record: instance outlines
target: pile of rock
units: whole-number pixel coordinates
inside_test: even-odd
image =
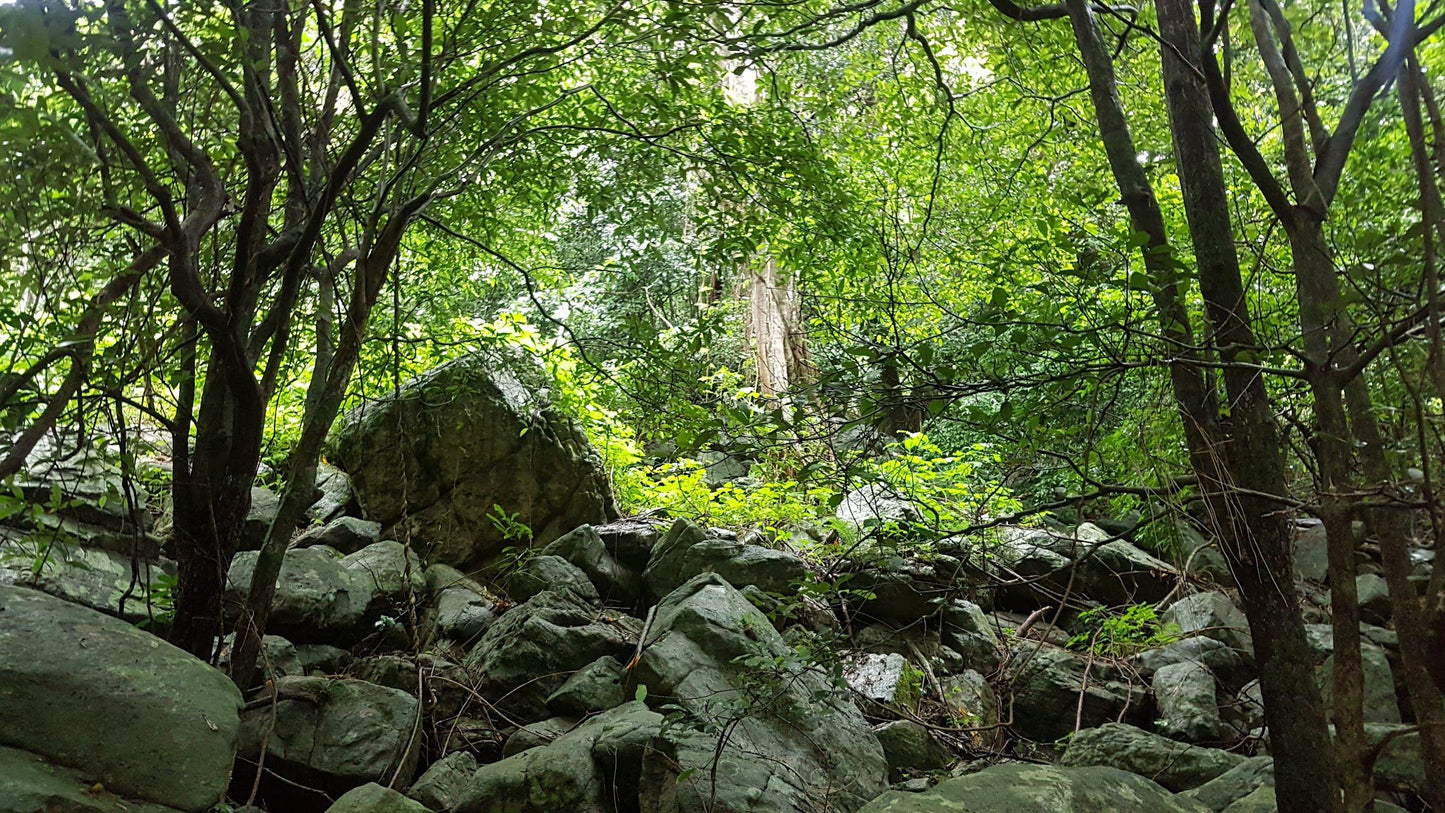
[[[1002,528],[987,539],[952,541],[825,575],[798,553],[688,522],[616,518],[600,466],[575,427],[552,410],[523,373],[502,373],[474,359],[443,367],[392,398],[349,416],[338,437],[340,469],[324,468],[310,520],[285,555],[262,659],[268,682],[244,700],[220,672],[125,622],[163,626],[165,547],[136,503],[33,512],[0,551],[0,605],[0,810],[204,811],[225,796],[272,810],[347,813],[797,811],[1031,810],[1246,811],[1273,809],[1272,764],[1262,748],[1262,712],[1249,630],[1222,574],[1193,580],[1214,558],[1201,537],[1182,560],[1156,557],[1102,527]],[[1366,709],[1372,736],[1391,738],[1375,774],[1384,792],[1417,793],[1422,772],[1413,736],[1400,736],[1390,630],[1365,629]],[[1166,643],[1121,657],[1078,647],[1082,610],[1157,602]],[[877,488],[844,501],[842,519],[868,528],[917,522],[917,510]],[[239,553],[229,570],[227,606],[240,607],[256,564],[255,550]],[[257,489],[246,535],[254,548],[275,516],[275,494]],[[1322,686],[1332,669],[1329,629],[1310,628]],[[74,544],[27,549],[43,527],[63,527]],[[156,543],[116,549],[114,535]]]

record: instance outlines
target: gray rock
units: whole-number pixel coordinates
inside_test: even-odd
[[[911,720],[895,720],[875,727],[873,732],[882,747],[889,769],[890,781],[899,781],[916,772],[926,772],[946,769],[954,760],[950,751],[934,738],[927,728]]]
[[[662,804],[677,784],[677,775],[667,746],[661,739],[663,717],[638,703],[630,703],[593,718],[548,745],[531,749],[495,763],[481,766],[473,775],[457,808],[460,813],[539,813],[600,811],[614,809],[636,809],[640,797],[650,810],[674,810]]]
[[[435,762],[415,781],[407,792],[409,797],[421,803],[427,808],[438,813],[450,813],[460,806],[467,785],[478,766],[477,760],[471,753],[464,751],[455,751]]]
[[[1324,525],[1317,518],[1298,522],[1295,527],[1293,547],[1293,566],[1297,578],[1317,582],[1325,582],[1328,572],[1328,544]]]
[[[984,673],[991,673],[997,669],[1000,655],[1000,647],[994,623],[977,604],[959,599],[952,602],[945,608],[942,617],[941,643],[959,653],[968,667]]]
[[[1235,802],[1247,796],[1258,788],[1264,786],[1272,787],[1274,782],[1273,761],[1270,757],[1262,756],[1247,759],[1214,779],[1182,794],[1214,811],[1222,811]]]
[[[1166,665],[1158,670],[1153,677],[1152,686],[1161,720],[1159,724],[1161,731],[1173,737],[1192,743],[1220,742],[1228,738],[1232,732],[1222,718],[1218,702],[1215,677],[1203,664],[1188,661]]]
[[[642,599],[642,585],[638,575],[622,565],[612,556],[598,533],[590,526],[582,526],[559,538],[542,549],[543,554],[559,556],[582,570],[589,578],[604,602],[624,607],[632,607]]]
[[[671,593],[659,604],[647,646],[633,674],[636,681],[648,687],[647,700],[674,705],[698,721],[730,719],[746,708],[720,750],[717,734],[690,730],[670,731],[681,771],[717,777],[716,802],[710,782],[674,783],[678,812],[720,809],[794,810],[821,807],[852,812],[885,788],[886,763],[876,738],[850,698],[837,693],[820,671],[789,662],[795,655],[763,615],[716,573],[698,576]]]
[[[905,527],[922,521],[922,514],[912,502],[899,494],[886,485],[873,483],[865,485],[847,494],[835,511],[835,518],[861,528],[880,526]]]
[[[325,644],[305,644],[295,646],[296,655],[305,675],[325,674],[339,674],[348,666],[352,659],[351,653],[338,647]]]
[[[580,669],[546,699],[547,708],[555,714],[562,716],[580,717],[614,708],[628,700],[624,685],[626,674],[622,663],[612,656],[605,656]]]
[[[1224,813],[1275,813],[1278,809],[1274,786],[1260,786],[1234,802],[1224,809]]]
[[[276,493],[262,486],[253,486],[251,490],[251,504],[244,521],[244,529],[240,543],[240,550],[258,550],[262,545],[279,510],[280,498]]]
[[[437,564],[426,569],[426,580],[432,599],[424,618],[424,625],[429,631],[429,639],[443,641],[465,646],[474,644],[499,615],[498,601],[478,584],[450,566]]]
[[[521,726],[507,738],[502,750],[503,757],[510,757],[531,749],[549,744],[578,726],[578,720],[570,717],[554,717]]]
[[[750,465],[747,461],[723,452],[710,450],[696,453],[693,457],[704,467],[704,481],[710,486],[716,488],[733,481],[739,480],[748,476],[750,472]]]
[[[455,751],[435,762],[415,781],[407,792],[409,797],[421,803],[427,808],[438,813],[450,813],[460,806],[467,785],[478,766],[476,758],[468,751]]]
[[[1195,663],[1205,667],[1227,686],[1236,687],[1242,685],[1253,671],[1252,658],[1216,639],[1196,634],[1138,654],[1135,659],[1141,676],[1149,678],[1165,666],[1182,663]]]
[[[140,813],[174,813],[175,809],[119,797],[108,790],[97,790],[94,777],[83,772],[55,765],[27,751],[0,746],[0,809],[9,813]]]
[[[1386,624],[1391,617],[1392,611],[1388,588],[1383,577],[1376,574],[1363,574],[1356,577],[1356,588],[1362,621],[1373,624]]]
[[[266,768],[298,783],[339,793],[369,782],[390,783],[394,774],[402,787],[413,778],[421,744],[417,699],[405,692],[360,681],[309,677],[285,677],[274,682],[276,700],[243,713],[240,754],[251,761],[257,760],[265,742]]]
[[[849,572],[847,586],[857,596],[865,596],[864,600],[851,602],[855,614],[867,619],[907,626],[925,618],[931,618],[952,608],[944,606],[968,583],[962,562],[950,556],[938,554],[926,561],[898,557]]]
[[[605,470],[578,425],[547,403],[543,371],[533,363],[490,360],[479,353],[445,364],[404,385],[399,396],[367,405],[343,417],[336,445],[338,462],[348,473],[364,514],[398,536],[421,545],[429,561],[461,566],[485,563],[504,547],[517,544],[493,520],[495,505],[514,515],[532,531],[531,543],[542,545],[583,524],[601,524],[617,516]]]
[[[883,654],[869,653],[852,658],[845,663],[843,675],[848,686],[860,699],[872,703],[893,704],[898,701],[899,688],[909,664],[903,655],[896,653]]]
[[[949,715],[958,727],[976,726],[992,726],[999,722],[998,702],[993,689],[983,675],[973,670],[967,670],[961,673],[940,678],[943,685],[943,692]]]
[[[528,557],[517,570],[506,576],[506,592],[513,601],[524,602],[545,591],[568,590],[590,605],[601,605],[601,597],[585,572],[559,556],[551,555],[538,555]]]
[[[918,777],[892,784],[891,789],[896,791],[917,793],[925,791],[931,788],[936,783],[929,777]]]
[[[22,471],[16,475],[13,485],[30,506],[43,506],[47,516],[98,527],[122,535],[131,535],[137,530],[148,531],[153,520],[144,507],[149,496],[137,484],[132,483],[133,502],[128,500],[119,462],[119,450],[113,443],[103,450],[90,441],[82,441],[72,436],[57,442],[48,437],[41,440],[27,457]],[[52,504],[52,497],[58,492],[61,496],[59,504]]]
[[[285,552],[267,629],[298,643],[349,642],[358,636],[371,596],[371,590],[356,581],[343,563],[344,555],[323,545],[289,550]],[[249,592],[258,554],[254,551],[241,551],[234,559],[228,575],[228,604],[242,607]]]
[[[643,576],[648,591],[656,598],[663,597],[700,573],[716,573],[737,589],[750,585],[765,591],[786,594],[795,592],[797,583],[805,579],[808,573],[807,564],[797,554],[720,538],[709,537],[706,532],[686,520],[678,520],[663,540],[656,545]]]
[[[469,687],[472,681],[465,670],[445,659],[429,653],[424,653],[415,657],[391,654],[377,655],[355,660],[348,668],[348,675],[374,684],[391,688],[410,694],[417,694],[419,687],[423,696],[430,701],[429,713],[442,720],[454,717],[473,700]]]
[[[739,590],[753,605],[773,619],[775,626],[785,630],[794,625],[816,633],[830,633],[839,631],[841,626],[832,609],[821,600],[801,591],[785,594],[766,592],[754,585],[746,585]]]
[[[1188,596],[1170,605],[1161,616],[1161,622],[1177,626],[1182,635],[1196,634],[1217,640],[1242,653],[1253,654],[1252,641],[1247,620],[1242,611],[1224,594],[1217,592],[1204,592]]]
[[[593,526],[609,553],[623,566],[638,574],[646,567],[655,546],[665,533],[670,523],[660,519],[644,516],[623,519],[603,525]]]
[[[1175,792],[1190,790],[1220,776],[1245,761],[1242,756],[1221,750],[1185,744],[1123,724],[1111,723],[1095,728],[1081,731],[1072,738],[1060,763],[1066,766],[1109,766],[1144,776]]]
[[[363,612],[363,622],[369,625],[384,615],[395,616],[411,609],[411,598],[425,594],[426,588],[424,566],[413,552],[396,541],[383,539],[343,558],[342,565],[370,596]]]
[[[1366,723],[1366,739],[1373,744],[1381,742],[1385,737],[1392,737],[1382,750],[1375,764],[1375,784],[1377,789],[1408,794],[1420,794],[1425,792],[1425,765],[1422,756],[1418,731],[1399,735],[1402,724]]]
[[[1013,661],[1013,729],[1022,736],[1038,741],[1053,742],[1073,732],[1081,694],[1083,698],[1079,719],[1081,727],[1089,728],[1120,719],[1130,708],[1137,709],[1142,706],[1143,690],[1121,680],[1117,669],[1099,660],[1089,665],[1085,659],[1075,653],[1048,645],[1039,646],[1027,641],[1017,648]]]
[[[183,810],[205,810],[220,800],[228,784],[237,741],[241,695],[225,676],[187,653],[121,621],[35,591],[0,586],[0,744],[28,750],[58,764],[72,767],[110,790]]]
[[[1392,673],[1385,648],[1370,640],[1370,630],[1365,626],[1361,644],[1361,654],[1364,676],[1364,688],[1363,709],[1365,722],[1393,724],[1401,722],[1401,717]],[[1315,655],[1317,664],[1316,674],[1326,705],[1332,703],[1334,656],[1333,632],[1329,625],[1306,624],[1307,638]]]
[[[982,813],[1198,813],[1208,810],[1189,800],[1174,796],[1158,784],[1135,774],[1108,767],[1066,767],[1025,764],[1004,764],[943,782],[923,793],[890,791],[864,807],[860,813],[935,813],[946,809]]]
[[[354,553],[380,540],[381,524],[354,517],[342,516],[334,519],[322,526],[311,528],[301,534],[293,543],[293,547],[307,547],[313,545],[325,545],[346,554]]]
[[[583,602],[573,591],[547,590],[507,612],[489,628],[466,659],[465,665],[481,678],[482,688],[504,712],[526,719],[539,719],[545,711],[547,697],[565,682],[569,674],[604,656],[631,657],[641,630],[641,621],[612,611],[602,610]]]
[[[1169,593],[1179,576],[1172,565],[1148,554],[1122,539],[1109,541],[1109,535],[1096,527],[1086,524],[1070,535],[1041,529],[1003,528],[1000,533],[1004,543],[994,550],[997,562],[1007,567],[1006,579],[1040,578],[1039,583],[1020,586],[1010,591],[1013,596],[1025,596],[1032,602],[1044,601],[1066,588],[1072,579],[1073,591],[1107,605],[1160,601]]]
[[[307,518],[312,521],[327,523],[341,515],[351,503],[353,498],[350,477],[344,472],[326,463],[320,463],[317,468],[316,485],[317,498],[307,510]]]
[[[32,588],[71,602],[135,623],[146,623],[170,610],[171,594],[161,585],[173,579],[176,571],[174,563],[166,559],[136,560],[137,574],[133,575],[131,557],[111,551],[59,543],[41,536],[12,533],[0,528],[0,584]]]
[[[264,635],[262,643],[261,657],[258,666],[267,678],[306,674],[306,668],[300,657],[296,646],[283,637],[272,635]],[[218,664],[222,670],[229,670],[234,635],[227,635]]]
[[[408,595],[424,591],[425,583],[421,563],[396,541],[381,541],[348,556],[322,545],[288,550],[284,556],[268,628],[298,643],[348,643],[366,634],[381,617],[399,614],[408,607]],[[241,607],[249,590],[258,554],[253,551],[238,552],[229,571],[227,597],[232,606]]]
[[[1223,587],[1233,587],[1235,583],[1226,558],[1215,541],[1205,537],[1192,527],[1181,520],[1175,523],[1176,539],[1174,560],[1181,573],[1192,579],[1200,580]]]
[[[430,813],[425,806],[395,791],[375,783],[369,783],[348,791],[327,809],[326,813]]]

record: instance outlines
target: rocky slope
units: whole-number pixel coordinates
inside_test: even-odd
[[[477,399],[419,397],[404,408],[415,432],[438,433],[466,418],[466,439],[437,437],[401,456],[405,490],[373,459],[407,439],[386,435],[397,422],[359,416],[346,430],[355,480],[332,468],[322,482],[310,527],[298,535],[285,560],[265,652],[268,683],[243,698],[222,674],[129,622],[164,631],[164,539],[144,512],[96,497],[97,472],[76,465],[35,467],[34,488],[66,491],[65,508],[12,519],[1,548],[0,629],[0,811],[202,811],[223,800],[275,811],[487,813],[735,811],[1269,811],[1275,804],[1249,631],[1207,541],[1167,562],[1088,522],[1068,528],[1005,528],[986,538],[941,543],[824,572],[819,557],[659,516],[609,522],[610,498],[595,487],[595,462],[561,423],[536,436],[543,472],[512,452],[471,468],[475,454],[507,444],[470,436],[557,418],[515,403],[508,423],[477,421]],[[1383,808],[1415,805],[1423,768],[1393,679],[1394,638],[1367,561],[1359,575],[1373,625],[1365,627],[1366,710],[1372,736],[1390,738],[1375,772]],[[498,561],[493,533],[473,532],[492,500],[481,478],[507,479],[516,493],[583,493],[588,525],[545,534],[528,554]],[[1123,652],[1069,644],[1094,630],[1083,610],[1158,602],[1164,635]],[[1300,578],[1325,606],[1311,563],[1321,541],[1302,526]],[[1332,666],[1329,628],[1316,608],[1315,657],[1324,686]],[[242,553],[230,570],[231,607],[247,590],[255,555]],[[852,521],[907,509],[869,499],[848,504]],[[552,527],[569,515],[550,497],[536,504]],[[264,531],[270,502],[260,490],[251,522]]]

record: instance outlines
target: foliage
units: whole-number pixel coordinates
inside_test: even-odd
[[[1080,649],[1102,657],[1123,658],[1180,640],[1180,632],[1177,626],[1163,623],[1157,616],[1155,605],[1149,604],[1133,604],[1121,612],[1106,608],[1096,608],[1079,613],[1079,621],[1085,630],[1074,635],[1068,643],[1071,648]]]

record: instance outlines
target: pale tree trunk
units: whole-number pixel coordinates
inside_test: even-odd
[[[749,267],[747,296],[749,306],[746,331],[757,370],[758,390],[767,397],[783,397],[794,386],[807,383],[812,371],[812,364],[803,327],[796,275],[790,275],[780,282],[775,261],[770,256]]]

